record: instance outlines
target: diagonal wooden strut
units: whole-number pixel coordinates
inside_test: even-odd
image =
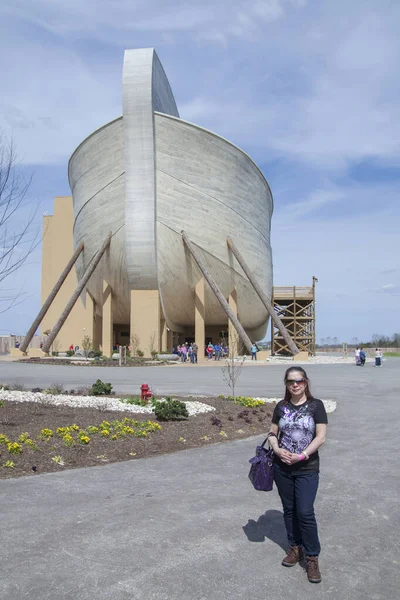
[[[50,307],[61,287],[84,248],[84,243],[82,242],[73,255],[60,276],[40,310],[36,318],[28,331],[20,348],[21,352],[25,353],[36,331]]]
[[[280,332],[288,347],[292,354],[296,355],[299,351],[296,345],[290,336],[282,321],[281,320],[274,310],[271,303],[266,295],[262,290],[260,286],[249,269],[243,258],[231,238],[227,236],[227,242],[228,246],[231,250],[253,287],[262,302],[267,310],[273,322]]]
[[[224,296],[218,287],[207,267],[206,264],[193,244],[189,239],[186,233],[182,231],[182,237],[185,244],[189,250],[209,285],[237,332],[241,340],[249,352],[251,352],[252,343],[246,332],[229,305]]]
[[[71,297],[59,319],[50,333],[43,347],[43,352],[48,353],[52,344],[70,313],[76,302],[86,285],[108,247],[109,247],[111,241],[112,233],[110,232],[103,244],[87,268],[81,280]]]

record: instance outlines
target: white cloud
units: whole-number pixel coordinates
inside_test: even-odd
[[[400,295],[400,285],[396,285],[391,283],[389,284],[383,285],[382,287],[377,290],[379,294],[380,293],[388,294],[397,296]]]

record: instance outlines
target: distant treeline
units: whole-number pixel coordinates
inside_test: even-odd
[[[382,348],[400,348],[400,333],[395,333],[390,336],[388,336],[381,334],[373,334],[371,341],[360,340],[357,338],[352,338],[350,342],[346,342],[349,347],[363,346],[365,348],[377,347]],[[342,345],[342,342],[336,337],[332,338],[328,337],[326,338],[321,338],[320,343],[316,347],[330,348],[330,347],[334,348]]]

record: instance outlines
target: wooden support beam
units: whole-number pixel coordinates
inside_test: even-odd
[[[32,339],[36,331],[50,307],[56,296],[84,248],[84,243],[82,242],[77,249],[64,269],[39,312],[28,331],[20,348],[22,353],[26,353],[30,342]]]
[[[252,343],[246,332],[229,305],[226,299],[218,287],[207,267],[207,265],[194,245],[189,239],[186,233],[182,231],[182,237],[185,244],[189,250],[200,269],[204,277],[217,298],[232,324],[236,330],[241,340],[249,352],[251,352]],[[201,351],[200,347],[198,351]]]
[[[249,269],[238,249],[230,237],[227,237],[227,242],[228,246],[231,250],[253,287],[269,314],[273,322],[278,329],[286,343],[290,351],[294,355],[298,353],[299,351],[296,345],[290,336],[287,330],[278,316],[275,312],[271,303],[267,296],[262,290],[260,286]]]
[[[82,292],[101,259],[110,244],[112,236],[112,233],[110,232],[103,244],[88,266],[83,276],[60,317],[50,333],[43,347],[43,352],[48,353],[51,346],[54,340],[58,334],[70,313],[77,300]]]

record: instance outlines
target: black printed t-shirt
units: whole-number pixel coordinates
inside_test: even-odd
[[[326,411],[323,402],[313,397],[297,407],[289,401],[286,403],[282,400],[276,404],[271,422],[279,426],[279,447],[283,448],[293,453],[299,454],[308,447],[316,435],[316,424],[327,424],[328,422]],[[282,462],[276,455],[275,460],[283,470],[290,471],[297,471],[312,472],[319,471],[319,456],[318,451],[310,455],[309,460],[300,461],[292,465],[288,465]]]

